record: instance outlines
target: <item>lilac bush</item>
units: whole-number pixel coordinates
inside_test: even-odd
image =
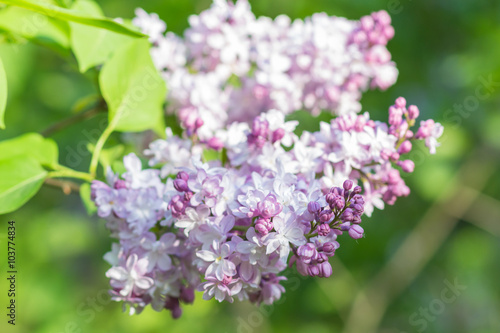
[[[444,127],[432,120],[421,121],[416,127],[419,109],[400,96],[389,109],[387,123],[371,120],[368,112],[360,114],[362,92],[375,88],[386,89],[396,82],[397,70],[385,45],[394,35],[389,14],[380,11],[353,21],[320,13],[304,20],[294,20],[282,15],[274,19],[253,16],[247,1],[230,2],[216,0],[208,10],[189,18],[189,26],[183,37],[165,31],[167,25],[156,16],[138,9],[133,23],[148,35],[153,45],[151,54],[168,87],[167,112],[175,114],[184,131],[176,136],[168,127],[165,139],[154,140],[144,152],[148,165],[145,169],[140,158],[132,153],[124,157],[125,174],[119,175],[108,168],[107,183],[93,180],[91,196],[117,243],[104,257],[113,267],[105,274],[110,280],[113,299],[130,306],[130,314],[139,312],[148,305],[157,311],[168,309],[176,319],[182,314],[181,303],[192,303],[195,290],[203,292],[203,298],[232,302],[236,299],[271,305],[285,291],[281,283],[284,269],[294,266],[300,274],[316,277],[330,277],[333,272],[329,260],[339,248],[341,239],[348,236],[356,240],[363,238],[362,217],[411,193],[400,174],[413,172],[415,164],[405,157],[420,139],[434,154]],[[296,110],[306,110],[315,115],[326,111],[336,116],[330,123],[320,122],[318,131],[297,133],[298,121],[289,121],[286,116]]]

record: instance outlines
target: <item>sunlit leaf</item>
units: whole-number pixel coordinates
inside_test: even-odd
[[[153,129],[159,133],[164,133],[163,107],[166,91],[165,83],[155,68],[149,52],[150,45],[147,40],[137,39],[128,43],[115,52],[111,58],[103,65],[99,79],[101,90],[109,108],[109,121],[112,128],[118,131],[142,131],[148,129]]]
[[[40,165],[39,161],[32,157],[24,155],[20,155],[12,158],[0,160],[0,173],[3,177],[0,177],[0,214],[2,214],[16,210],[24,204],[37,193],[48,173]]]

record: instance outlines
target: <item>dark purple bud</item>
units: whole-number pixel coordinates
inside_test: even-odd
[[[327,209],[320,212],[319,217],[320,222],[325,223],[329,222],[332,218],[334,214],[333,213],[331,210]]]
[[[348,232],[350,237],[354,239],[358,239],[363,237],[363,235],[364,231],[362,227],[356,224],[354,225],[352,225]]]
[[[119,179],[115,182],[114,187],[116,189],[120,189],[127,188],[126,183],[124,180]]]
[[[181,179],[187,182],[189,180],[189,176],[186,172],[182,171],[178,173],[176,177],[177,179]]]
[[[351,208],[356,211],[355,212],[355,213],[360,214],[364,212],[364,209],[363,205],[357,204],[353,204],[349,207]]]
[[[328,256],[333,256],[335,252],[336,248],[334,244],[332,242],[328,242],[323,245],[323,252]]]
[[[314,277],[314,276],[318,276],[320,272],[319,271],[319,267],[318,269],[317,265],[310,265],[309,267],[308,265],[307,272],[308,270],[308,275]]]
[[[280,128],[276,130],[272,133],[272,142],[274,143],[281,140],[284,137],[285,133],[284,129]]]
[[[325,195],[325,199],[326,201],[331,207],[334,206],[336,197],[338,197],[339,196],[333,193],[334,192],[330,192]]]
[[[175,307],[175,308],[171,310],[171,314],[173,319],[177,319],[181,317],[182,313],[182,310],[180,306],[179,306]]]
[[[336,208],[338,210],[342,210],[344,208],[345,204],[345,199],[343,197],[339,196],[338,195],[334,202],[334,208]]]
[[[318,235],[323,236],[327,236],[329,234],[331,229],[329,225],[325,223],[326,224],[321,224],[318,228]]]
[[[354,216],[352,221],[351,222],[351,223],[356,224],[358,224],[362,222],[361,217],[356,215],[357,216]]]
[[[328,261],[328,257],[325,253],[321,252],[322,253],[318,253],[318,255],[316,259],[317,262],[320,263],[327,261]]]
[[[362,188],[359,186],[355,186],[353,190],[353,193],[356,194],[360,194],[362,192]]]
[[[185,192],[189,190],[188,186],[186,181],[182,179],[175,179],[174,182],[174,187],[177,191],[181,192]]]
[[[350,222],[346,222],[344,223],[343,223],[340,225],[341,229],[341,231],[347,231],[349,230],[351,226]]]
[[[345,191],[349,191],[353,186],[353,181],[348,179],[349,180],[344,181],[343,186],[343,187]]]
[[[188,202],[190,201],[193,195],[193,192],[188,191],[184,193],[184,200]]]
[[[181,290],[180,299],[184,302],[189,304],[194,302],[195,296],[194,290],[195,289],[182,287]]]
[[[327,278],[330,277],[332,274],[332,268],[329,262],[327,261],[318,264],[319,272],[318,276]]]
[[[321,207],[319,203],[314,201],[310,201],[312,202],[309,202],[307,208],[309,212],[309,213],[313,214],[318,213],[321,209]]]
[[[353,212],[351,208],[347,208],[343,213],[341,216],[341,220],[344,221],[351,221],[353,217]]]

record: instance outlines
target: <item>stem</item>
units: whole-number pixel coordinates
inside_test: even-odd
[[[116,122],[113,122],[109,124],[101,135],[96,144],[92,157],[89,169],[89,172],[93,179],[94,178],[95,178],[96,173],[98,164],[99,162],[99,156],[103,148],[105,143],[113,131],[116,124]]]
[[[81,179],[87,181],[91,182],[90,181],[94,180],[94,178],[91,174],[77,171],[64,167],[60,166],[60,169],[56,171],[52,171],[48,173],[48,178],[70,178]]]
[[[52,125],[39,133],[45,137],[48,137],[57,132],[67,127],[79,122],[93,117],[101,112],[102,103],[99,103],[98,105],[90,109],[67,118],[59,122]]]
[[[64,194],[69,195],[72,191],[75,192],[79,192],[80,188],[80,185],[71,181],[63,181],[55,179],[47,178],[44,183],[49,186],[57,188],[61,188],[64,193]]]

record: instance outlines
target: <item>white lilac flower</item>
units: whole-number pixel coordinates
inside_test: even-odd
[[[211,250],[201,250],[196,252],[196,255],[204,261],[210,263],[206,270],[205,274],[207,277],[211,276],[215,276],[219,281],[223,280],[224,276],[234,276],[236,273],[236,267],[234,263],[228,259],[229,255],[233,252],[230,245],[227,243],[221,244],[214,240]]]
[[[303,231],[299,226],[296,215],[293,213],[289,213],[283,217],[278,216],[273,219],[274,229],[277,231],[270,233],[262,239],[267,246],[266,250],[266,254],[269,254],[279,249],[280,257],[282,261],[286,261],[290,251],[290,243],[297,246],[304,244],[306,240]]]
[[[207,219],[210,214],[210,208],[204,205],[200,205],[195,208],[190,207],[186,208],[185,216],[180,218],[174,223],[177,228],[184,228],[184,233],[187,237],[190,231],[199,226],[203,224]]]
[[[111,285],[119,290],[120,295],[125,296],[129,295],[133,292],[140,294],[152,287],[154,283],[153,279],[145,275],[147,270],[148,262],[146,258],[138,259],[137,254],[133,254],[127,258],[125,266],[117,266],[113,267],[107,271],[106,276],[111,279]]]

